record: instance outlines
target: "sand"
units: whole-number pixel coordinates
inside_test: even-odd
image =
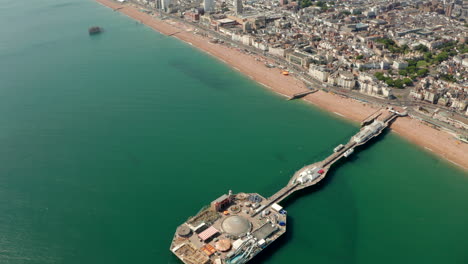
[[[175,37],[192,45],[224,62],[230,66],[248,76],[252,79],[275,92],[285,96],[289,96],[307,90],[303,82],[291,76],[284,76],[278,68],[266,68],[265,63],[266,59],[260,56],[247,54],[235,48],[219,44],[210,43],[208,38],[195,34],[193,28],[188,25],[169,20],[161,20],[150,15],[139,11],[136,7],[126,4],[120,4],[111,0],[95,0],[98,2],[122,13],[148,26],[161,33]],[[409,117],[404,117],[396,120],[391,126],[392,130],[409,141],[447,160],[457,166],[468,171],[468,145],[457,140],[449,133],[435,129]],[[320,91],[304,97],[305,100],[321,108],[353,121],[360,122],[378,109],[377,107],[334,94]]]

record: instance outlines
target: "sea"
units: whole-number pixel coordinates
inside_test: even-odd
[[[292,174],[304,165],[318,161],[330,154],[335,146],[346,141],[359,130],[359,125],[317,108],[301,100],[289,101],[254,82],[216,59],[177,39],[163,35],[121,14],[90,0],[50,0],[32,1],[0,0],[0,264],[104,264],[182,264],[169,250],[175,228],[211,201],[230,190],[234,192],[256,192],[267,197],[285,185]],[[321,185],[294,195],[282,204],[288,212],[288,233],[253,259],[250,263],[275,264],[297,263],[354,264],[435,263],[468,264],[468,173],[388,131],[336,166]],[[101,35],[89,36],[87,29],[95,24],[106,29]]]

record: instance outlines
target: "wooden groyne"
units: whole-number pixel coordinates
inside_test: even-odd
[[[166,35],[169,36],[173,36],[179,33],[181,33],[181,31],[179,31]]]
[[[293,100],[298,99],[310,94],[317,92],[319,90],[314,89],[314,90],[307,91],[295,94],[288,98],[288,100]]]

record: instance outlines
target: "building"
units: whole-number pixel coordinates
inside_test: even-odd
[[[195,22],[195,21],[199,21],[200,17],[201,16],[197,13],[192,11],[189,11],[184,14],[185,19],[187,19],[187,20]]]
[[[402,61],[396,60],[393,62],[393,68],[396,69],[401,70],[399,69],[404,69],[408,67],[408,63],[406,61]]]
[[[204,0],[203,3],[205,12],[214,12],[215,10],[215,1],[213,0]]]
[[[309,69],[309,75],[310,75],[314,78],[320,81],[325,82],[327,81],[330,74],[329,70],[328,70],[325,68],[311,65]]]
[[[434,104],[435,103],[437,102],[438,97],[437,93],[429,91],[424,91],[424,100]]]
[[[306,53],[298,51],[294,51],[287,54],[286,53],[286,57],[287,61],[294,64],[302,67],[307,68],[312,60],[312,58]]]
[[[352,89],[355,87],[356,83],[356,81],[353,74],[350,72],[341,71],[337,76],[336,82],[338,86],[340,86],[347,89]]]
[[[228,194],[228,195],[225,194],[211,202],[211,208],[216,211],[221,211],[225,209],[232,201],[232,195]]]
[[[167,12],[169,9],[171,5],[171,0],[161,0],[161,9]]]
[[[286,53],[286,49],[285,49],[281,47],[269,47],[269,51],[268,52],[273,55],[280,57],[283,57],[284,58]]]
[[[369,95],[378,97],[382,97],[388,99],[392,98],[393,94],[392,89],[378,84],[377,80],[373,76],[363,73],[361,73],[358,77],[358,88],[361,93]]]
[[[234,4],[234,9],[236,14],[242,14],[243,10],[243,7],[242,0],[232,0],[234,1],[233,6]]]
[[[373,123],[365,127],[358,133],[353,137],[353,140],[358,144],[365,142],[373,136],[377,134],[382,130],[385,128],[384,123],[380,121],[375,120]]]

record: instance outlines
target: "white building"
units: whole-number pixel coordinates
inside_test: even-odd
[[[337,85],[347,89],[352,89],[355,87],[356,83],[354,76],[351,72],[347,72],[341,71],[343,72],[339,72],[338,76],[336,81]]]
[[[241,14],[243,11],[243,7],[242,0],[232,0],[234,1],[233,3],[236,14]]]
[[[387,87],[385,87],[379,84],[376,79],[372,76],[364,73],[361,73],[358,78],[359,90],[361,93],[369,95],[378,97],[389,98],[393,96],[392,89]]]
[[[285,55],[286,49],[279,47],[271,47],[270,45],[269,49],[269,53],[276,56],[283,57],[284,59]]]
[[[165,11],[167,11],[169,8],[172,2],[171,0],[161,0],[161,9]]]
[[[214,12],[215,10],[215,1],[213,0],[204,0],[203,3],[205,12]]]
[[[395,60],[393,63],[393,68],[398,70],[407,68],[408,67],[408,63],[405,61],[399,61]]]
[[[309,69],[309,75],[318,80],[323,82],[327,82],[328,78],[330,74],[328,70],[322,67],[314,66],[311,65]]]
[[[243,35],[242,38],[242,42],[244,45],[251,46],[252,41],[252,37],[248,35]]]
[[[384,127],[385,129],[384,123],[381,121],[375,120],[373,123],[365,127],[353,137],[353,139],[357,144],[365,142],[367,140],[376,134],[378,134]]]
[[[468,67],[468,58],[466,58],[462,60],[462,66],[467,67]]]

